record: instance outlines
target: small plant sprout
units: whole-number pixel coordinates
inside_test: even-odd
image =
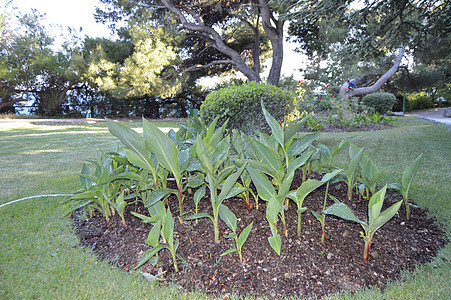
[[[312,192],[323,184],[325,182],[312,179],[308,179],[307,181],[303,182],[299,188],[295,191],[292,191],[286,196],[295,202],[297,206],[298,223],[297,228],[297,235],[300,236],[301,232],[301,214],[305,212],[307,209],[306,207],[302,207],[304,199]]]
[[[351,159],[351,160],[348,166],[344,171],[345,177],[345,181],[347,185],[347,194],[348,200],[352,201],[353,191],[355,184],[355,179],[357,174],[357,170],[359,166],[359,163],[362,157],[363,153],[363,147],[361,150],[356,153],[355,153],[351,150],[349,152]],[[352,149],[352,145],[349,148]]]
[[[364,253],[364,261],[367,262],[371,244],[375,232],[392,218],[398,211],[403,201],[402,200],[394,204],[381,213],[382,206],[384,201],[387,185],[386,185],[371,197],[368,206],[368,222],[362,221],[356,217],[348,206],[341,202],[334,204],[325,210],[324,213],[334,215],[341,218],[361,224],[364,230],[361,235],[365,242]]]
[[[414,161],[410,163],[408,167],[404,170],[402,177],[402,181],[401,185],[398,184],[394,186],[402,193],[402,194],[406,209],[406,219],[410,221],[410,205],[408,200],[409,192],[413,179],[417,172],[420,166],[423,159],[423,154],[420,154]]]
[[[285,179],[280,189],[276,192],[273,185],[269,179],[260,171],[248,166],[247,169],[261,199],[267,202],[266,213],[266,217],[270,227],[272,235],[268,240],[271,246],[279,256],[281,252],[281,238],[277,229],[277,223],[280,217],[284,222],[283,215],[283,205],[288,193],[294,176],[294,172],[290,172]],[[286,230],[286,226],[284,226],[285,234],[287,234]]]
[[[173,264],[175,272],[178,272],[178,268],[176,254],[179,244],[179,240],[174,241],[174,221],[170,209],[165,210],[163,203],[160,201],[148,208],[151,218],[137,213],[132,212],[133,215],[143,220],[144,223],[151,223],[153,226],[150,232],[146,243],[152,247],[151,249],[146,252],[136,266],[135,269],[137,269],[153,257],[157,255],[161,250],[165,249],[169,250],[172,256]],[[164,243],[160,245],[160,237]]]
[[[224,236],[227,238],[233,238],[236,244],[235,248],[230,249],[221,254],[221,257],[234,252],[238,252],[239,258],[241,263],[243,261],[242,252],[242,248],[248,237],[252,229],[253,222],[244,229],[238,237],[237,232],[237,219],[234,213],[230,209],[223,205],[221,205],[219,209],[219,216],[233,232]]]
[[[339,174],[342,170],[338,169],[324,175],[322,180],[321,181],[320,180],[321,184],[327,182],[326,187],[325,195],[323,205],[323,209],[321,214],[318,213],[314,211],[312,211],[312,213],[319,222],[320,222],[322,230],[321,241],[324,245],[325,241],[325,226],[326,214],[323,212],[326,208],[329,186],[332,179]]]

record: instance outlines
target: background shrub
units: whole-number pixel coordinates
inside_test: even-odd
[[[364,105],[371,107],[377,112],[381,114],[384,114],[388,112],[393,106],[396,102],[396,98],[393,94],[384,92],[379,92],[375,93],[369,94],[363,97],[362,101]]]
[[[209,94],[201,106],[201,116],[207,124],[219,116],[219,122],[222,123],[229,119],[228,129],[239,129],[247,134],[251,134],[256,131],[266,131],[266,123],[261,108],[261,102],[263,102],[268,112],[276,118],[279,122],[283,122],[284,118],[295,112],[296,108],[295,102],[296,98],[293,93],[268,84],[250,82],[243,85],[235,85],[215,91]]]
[[[433,108],[434,104],[431,98],[424,93],[417,93],[413,94],[410,94],[408,98],[408,102],[409,110],[419,110]]]

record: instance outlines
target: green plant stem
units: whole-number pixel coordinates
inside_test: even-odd
[[[177,184],[178,196],[177,194],[179,205],[179,209],[180,215],[182,215],[184,211],[183,204],[183,196],[181,190],[181,185],[182,184],[178,183]]]
[[[298,216],[298,221],[297,232],[297,236],[300,236],[301,232],[301,213],[299,213]]]

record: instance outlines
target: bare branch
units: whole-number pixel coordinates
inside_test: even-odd
[[[205,65],[202,65],[198,64],[187,68],[182,71],[183,72],[189,72],[196,71],[201,69],[205,69],[209,68],[214,65],[227,64],[232,64],[233,66],[234,62],[231,60],[215,60],[217,61],[213,61]]]

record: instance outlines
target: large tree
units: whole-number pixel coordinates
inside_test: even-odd
[[[20,28],[12,29],[7,22],[7,18],[1,19],[2,25],[0,39],[0,111],[10,111],[17,102],[34,101],[40,114],[49,115],[55,115],[60,113],[62,104],[66,101],[68,91],[79,87],[81,83],[79,76],[80,71],[76,56],[71,49],[64,48],[56,52],[52,50],[53,39],[41,22],[42,16],[34,10],[31,14],[22,15],[18,17]]]
[[[272,52],[272,61],[267,82],[277,85],[279,81],[283,59],[284,26],[285,20],[278,17],[287,12],[286,7],[279,5],[278,1],[258,0],[223,0],[219,1],[207,0],[178,1],[164,0],[138,0],[128,1],[100,0],[105,4],[104,8],[98,10],[98,19],[105,21],[117,21],[121,19],[143,19],[155,26],[163,26],[167,29],[176,27],[176,32],[184,35],[183,47],[184,51],[180,57],[184,60],[181,71],[211,70],[219,66],[226,69],[232,67],[245,75],[251,81],[261,81],[261,57],[265,42],[269,41]]]
[[[418,0],[414,1],[402,0],[367,0],[363,1],[343,0],[320,0],[316,1],[302,0],[279,0],[284,4],[296,9],[295,12],[286,17],[296,19],[299,25],[297,31],[305,34],[297,35],[297,39],[301,42],[301,48],[317,55],[320,50],[323,57],[333,53],[333,57],[342,61],[336,64],[349,64],[350,60],[354,62],[353,66],[362,65],[362,62],[372,62],[378,72],[373,73],[373,78],[367,74],[357,72],[352,76],[346,78],[362,85],[350,91],[346,80],[341,89],[345,97],[357,96],[375,91],[385,84],[399,69],[402,56],[406,53],[413,55],[422,49],[432,40],[439,41],[447,36],[450,31],[450,6],[447,1],[439,0]],[[384,57],[391,58],[390,66],[385,67],[386,63],[375,65],[376,61],[382,62]],[[338,32],[341,34],[341,41],[334,39],[327,39]],[[315,43],[309,43],[309,39],[316,32]],[[309,32],[305,30],[309,27],[314,28]],[[308,26],[305,25],[305,20],[309,20]],[[324,31],[324,23],[328,27]],[[296,29],[290,31],[296,34]],[[344,33],[341,29],[347,29]],[[370,84],[366,87],[364,83]],[[384,72],[379,71],[385,68]],[[321,39],[322,43],[317,42]]]

